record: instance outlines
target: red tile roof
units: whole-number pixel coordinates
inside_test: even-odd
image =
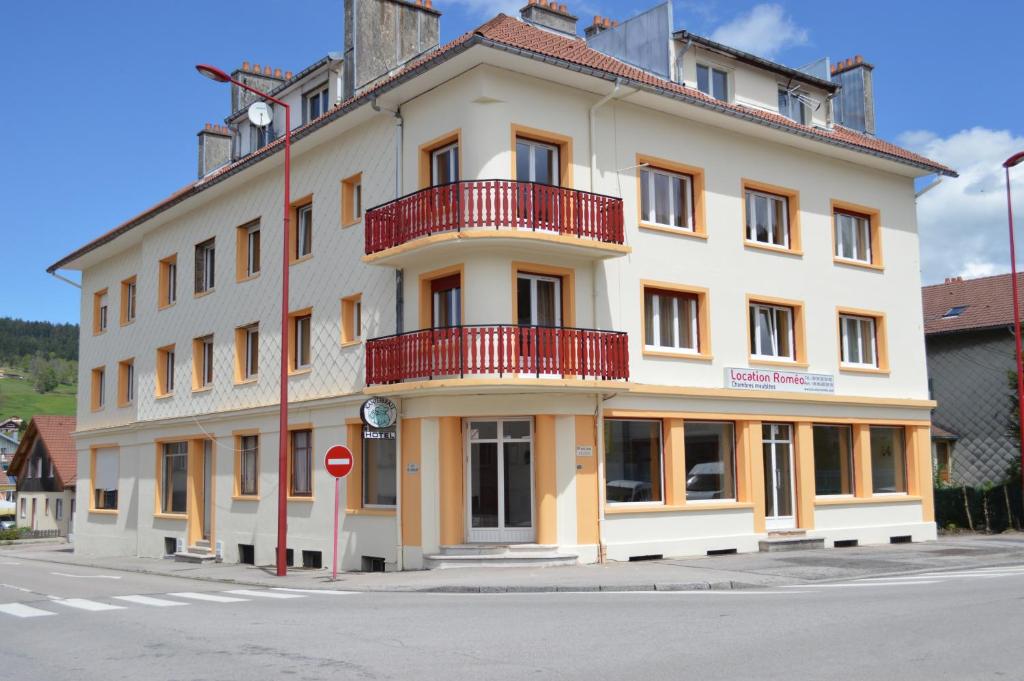
[[[455,53],[477,44],[506,49],[548,61],[553,60],[594,71],[596,75],[621,78],[632,85],[649,88],[664,95],[797,134],[809,138],[906,163],[934,172],[956,176],[952,169],[894,144],[836,125],[830,131],[800,124],[776,113],[720,101],[691,88],[658,77],[588,47],[584,40],[557,35],[500,13],[477,28],[422,56],[348,100],[334,107],[319,117],[292,131],[294,141],[371,100],[385,89],[442,63]],[[184,187],[162,201],[80,248],[48,267],[48,272],[53,272],[190,196],[281,149],[284,141],[283,136],[254,152]]]
[[[933,422],[931,425],[931,437],[938,439],[959,439],[958,435],[937,425]]]
[[[922,287],[922,296],[925,331],[926,335],[1013,325],[1013,313],[1011,279],[1009,274],[965,280],[959,277],[948,279],[942,284]],[[956,317],[944,317],[953,307],[965,306],[964,310]],[[1018,285],[1024,292],[1024,274],[1018,274]]]
[[[58,477],[65,487],[73,486],[77,478],[77,451],[72,435],[76,427],[76,418],[72,416],[58,416],[40,415],[32,418],[12,461],[9,471],[17,477],[21,477],[21,469],[28,455],[34,446],[36,438],[40,438],[54,465]]]

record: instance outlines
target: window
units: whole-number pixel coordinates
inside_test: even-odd
[[[134,359],[121,360],[118,365],[118,400],[119,406],[126,406],[134,402],[135,387],[134,364]]]
[[[258,377],[259,365],[259,327],[257,323],[235,329],[236,382],[243,382],[253,380]]]
[[[250,145],[249,149],[250,153],[265,146],[275,138],[273,124],[265,126],[258,126],[250,123],[249,127],[250,135]]]
[[[728,101],[728,75],[726,71],[701,64],[697,64],[696,70],[697,74],[697,89],[701,92],[714,98],[723,101]]]
[[[609,503],[663,502],[662,471],[661,420],[629,420],[605,419],[606,498]]]
[[[691,176],[648,167],[642,169],[640,177],[641,187],[641,220],[648,223],[691,231],[694,230],[693,195],[693,184]]]
[[[560,150],[558,146],[551,144],[520,138],[516,138],[516,180],[522,182],[531,182],[549,185],[560,185]]]
[[[136,277],[133,276],[121,282],[120,321],[121,325],[131,324],[136,318],[137,299],[136,286]]]
[[[952,455],[953,443],[951,440],[934,440],[933,445],[935,474],[938,480],[943,483],[949,483],[951,479],[951,471],[953,463]]]
[[[175,372],[175,345],[169,345],[157,350],[157,359],[156,363],[157,379],[156,384],[157,396],[164,396],[173,394],[175,383],[174,370]]]
[[[119,454],[117,449],[106,448],[95,450],[93,454],[94,458],[92,475],[93,497],[93,508],[99,510],[115,510],[118,506],[119,466]]]
[[[870,217],[837,211],[834,213],[835,225],[835,257],[867,263],[872,263],[872,236],[871,222]]]
[[[459,147],[457,142],[430,151],[430,183],[433,187],[459,181]]]
[[[962,305],[960,306],[955,306],[950,308],[947,312],[943,314],[943,318],[953,318],[961,316],[966,309],[968,309],[969,305]]]
[[[872,484],[872,489],[875,494],[896,493],[907,493],[904,428],[900,427],[889,427],[871,426],[870,431]]]
[[[838,495],[854,495],[853,427],[846,425],[824,425],[814,424],[813,429],[813,441],[815,476],[815,492],[817,496]]]
[[[430,328],[443,328],[462,325],[461,298],[461,272],[433,279],[429,282],[430,288]]]
[[[750,352],[752,357],[796,361],[794,322],[794,311],[793,307],[756,303],[751,303],[749,312],[750,338]]]
[[[213,290],[215,285],[215,239],[209,239],[195,246],[195,294],[202,294]]]
[[[840,314],[839,319],[840,335],[841,365],[865,368],[879,368],[878,360],[875,319],[870,317],[856,316]]]
[[[161,467],[161,512],[165,513],[182,514],[186,512],[187,500],[188,442],[173,442],[163,444]]]
[[[342,343],[355,343],[361,340],[363,336],[362,314],[361,293],[342,299]]]
[[[238,478],[238,496],[258,496],[259,464],[259,436],[254,434],[239,436],[237,444],[239,451]]]
[[[176,301],[177,295],[177,266],[176,255],[160,260],[159,287],[159,300],[158,307],[163,308],[173,305]]]
[[[23,496],[20,500],[20,517],[24,519],[26,516],[26,500]]]
[[[644,326],[645,346],[654,349],[667,349],[690,353],[699,352],[698,313],[698,298],[696,294],[644,288]]]
[[[311,93],[305,94],[306,114],[306,122],[312,121],[328,111],[329,107],[329,93],[327,84],[324,84]]]
[[[362,502],[364,507],[391,507],[396,505],[396,473],[397,459],[395,429],[391,428],[386,430],[364,429],[362,474],[363,478],[363,497]],[[367,433],[372,433],[381,437],[367,437]]]
[[[60,522],[63,518],[63,498],[55,498],[55,519]]]
[[[294,262],[312,255],[313,221],[312,203],[308,203],[297,208],[295,213],[296,221],[293,237],[292,260]]]
[[[311,430],[303,429],[290,432],[291,453],[290,466],[291,476],[289,494],[294,497],[312,497],[312,441]]]
[[[261,260],[261,238],[260,221],[257,220],[237,228],[236,233],[236,281],[244,281],[252,278],[260,274]]]
[[[291,366],[292,372],[310,368],[311,362],[311,309],[293,313],[291,328],[292,337],[290,345]]]
[[[780,87],[778,90],[778,106],[780,115],[784,116],[798,123],[806,125],[810,123],[810,110],[806,103],[807,97],[801,93],[796,89],[786,89]]]
[[[361,220],[363,211],[362,202],[361,173],[358,173],[342,181],[342,226],[351,226]]]
[[[787,197],[775,195],[757,191],[746,190],[746,237],[748,241],[784,248],[790,248],[790,243]]]
[[[193,339],[193,390],[201,390],[212,387],[214,367],[214,340],[213,335]]]
[[[93,305],[93,333],[96,335],[106,332],[108,325],[108,302],[107,289],[102,289],[94,294]]]
[[[44,516],[48,516],[49,515],[50,507],[50,497],[49,499],[48,497],[44,499]]]
[[[102,409],[105,405],[105,367],[100,367],[92,370],[92,395],[91,406],[93,410],[97,410]]]
[[[686,500],[734,499],[736,495],[735,488],[735,449],[734,424],[730,422],[709,422],[688,421],[684,422],[684,440],[686,472]]]

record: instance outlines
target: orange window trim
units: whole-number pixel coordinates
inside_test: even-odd
[[[419,146],[418,183],[420,190],[432,185],[432,153],[439,149],[457,143],[458,151],[458,166],[461,174],[462,166],[462,156],[461,127],[431,140]]]
[[[636,200],[637,222],[641,228],[702,237],[707,237],[707,227],[705,201],[705,173],[703,168],[643,154],[636,154],[636,177],[637,189]],[[685,230],[648,223],[642,212],[642,176],[643,164],[656,169],[689,176],[691,180],[691,207],[693,231],[689,232]]]
[[[796,255],[803,255],[800,216],[800,194],[798,190],[745,178],[741,179],[742,232],[743,243],[748,247],[759,248]],[[787,218],[789,229],[789,247],[786,248],[753,242],[747,239],[746,229],[747,219],[747,205],[746,194],[748,190],[755,191],[782,197],[787,199]]]

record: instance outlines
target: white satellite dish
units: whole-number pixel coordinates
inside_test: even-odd
[[[273,113],[271,108],[266,102],[258,101],[250,105],[248,109],[248,117],[251,123],[259,127],[266,127],[273,121]]]

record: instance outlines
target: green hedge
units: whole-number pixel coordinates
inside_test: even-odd
[[[20,538],[22,534],[26,531],[26,528],[13,528],[5,530],[0,530],[0,540],[15,540]]]
[[[1017,484],[999,486],[988,489],[973,487],[944,487],[935,489],[935,510],[936,522],[939,528],[948,528],[952,526],[962,529],[971,529],[996,533],[1011,529],[1022,529],[1021,487]],[[1007,508],[1007,496],[1009,504],[1009,512]],[[986,520],[986,502],[988,515]],[[965,509],[965,493],[967,502]]]

